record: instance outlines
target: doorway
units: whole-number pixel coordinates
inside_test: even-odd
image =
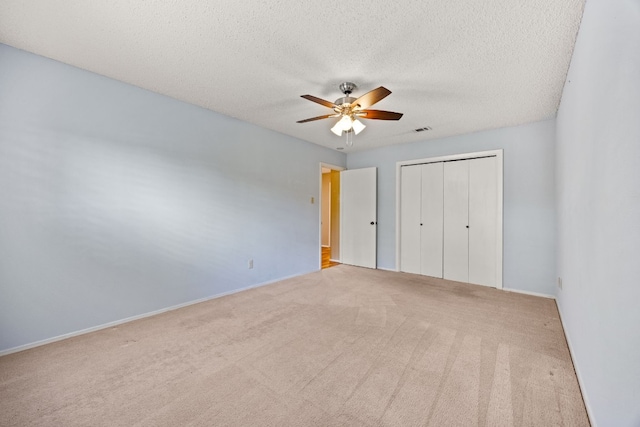
[[[345,169],[341,167],[322,163],[320,165],[320,201],[319,205],[320,215],[320,268],[325,269],[340,264],[340,171]]]

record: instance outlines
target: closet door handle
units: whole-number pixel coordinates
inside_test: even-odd
[[[466,228],[469,229],[469,225],[467,225]]]

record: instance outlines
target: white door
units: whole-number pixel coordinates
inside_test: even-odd
[[[421,186],[421,165],[401,167],[401,192],[400,196],[401,210],[401,234],[400,238],[401,250],[401,263],[400,267],[401,271],[416,274],[422,274],[421,267]]]
[[[377,168],[369,168],[341,171],[341,210],[342,214],[341,229],[341,263],[371,268],[376,268],[377,208]]]
[[[489,157],[469,160],[469,277],[468,281],[471,283],[495,287],[497,283],[497,241],[496,236],[498,223],[497,200],[498,195],[496,157]]]
[[[468,240],[469,220],[468,212],[469,168],[469,160],[444,162],[444,235],[443,250],[444,254],[443,271],[443,278],[445,279],[463,282],[468,282],[469,252]]]
[[[443,162],[421,165],[422,173],[421,180],[422,182],[420,236],[421,267],[421,274],[441,278],[443,277],[443,191]]]

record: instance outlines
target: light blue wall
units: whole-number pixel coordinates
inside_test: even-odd
[[[407,160],[470,152],[498,149],[504,149],[504,197],[503,240],[504,246],[503,287],[551,295],[555,294],[555,204],[554,155],[555,119],[531,124],[409,144],[396,145],[349,154],[347,160],[349,169],[374,166],[378,168],[378,267],[395,270],[396,254],[396,162]]]
[[[640,2],[636,0],[587,0],[585,10],[557,119],[558,245],[558,273],[563,279],[563,289],[558,292],[558,302],[565,326],[565,331],[573,351],[575,366],[582,383],[584,397],[598,426],[640,426]]]
[[[344,166],[345,155],[38,56],[0,45],[0,351],[240,288],[316,270],[319,264],[319,206],[309,201],[319,196],[319,161]],[[254,270],[247,269],[248,259],[254,259]]]

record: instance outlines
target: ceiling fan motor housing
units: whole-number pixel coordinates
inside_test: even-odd
[[[344,97],[339,98],[335,101],[335,105],[338,106],[344,106],[342,105],[347,104],[349,105],[358,98],[347,96]]]

